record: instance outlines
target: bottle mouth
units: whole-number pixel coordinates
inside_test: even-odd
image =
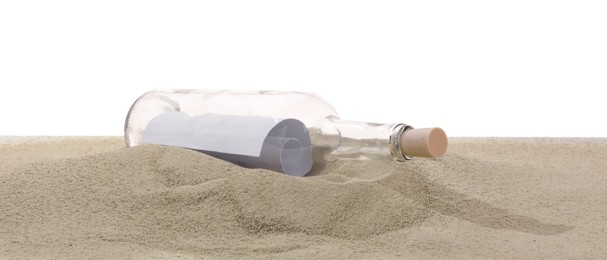
[[[392,128],[392,133],[389,140],[390,146],[390,151],[392,155],[394,160],[401,162],[413,159],[413,157],[409,156],[402,152],[403,151],[401,142],[401,138],[404,132],[413,128],[412,126],[401,123],[395,124]]]

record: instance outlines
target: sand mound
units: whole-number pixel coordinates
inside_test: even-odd
[[[0,214],[0,229],[13,234],[22,234],[21,239],[49,241],[54,239],[72,241],[99,239],[110,241],[132,241],[148,243],[175,243],[174,239],[185,239],[203,236],[226,236],[226,234],[297,233],[325,235],[340,237],[359,238],[407,227],[424,220],[430,213],[418,198],[428,194],[404,192],[384,186],[380,181],[355,179],[342,175],[328,175],[309,178],[296,178],[269,171],[247,169],[192,151],[176,148],[146,145],[97,155],[32,164],[0,176],[0,196],[4,210]],[[415,187],[416,173],[412,171],[399,174],[412,176],[404,186]],[[27,236],[35,231],[38,236]]]
[[[289,177],[275,172],[247,169],[189,150],[157,146],[124,147],[121,138],[38,138],[0,144],[0,258],[133,258],[137,259],[222,257],[305,258],[399,258],[405,256],[420,258],[443,258],[455,256],[466,258],[531,258],[595,258],[604,254],[605,178],[607,144],[604,140],[498,139],[455,139],[446,157],[436,160],[418,159],[399,164],[379,161],[344,161],[331,163],[321,175],[302,178]]]

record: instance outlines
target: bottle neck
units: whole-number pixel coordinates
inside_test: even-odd
[[[359,160],[364,159],[404,161],[412,158],[402,154],[400,147],[400,138],[402,133],[412,127],[408,125],[400,123],[390,124],[381,124],[333,119],[331,119],[326,123],[330,125],[323,128],[333,130],[331,131],[325,131],[325,135],[333,135],[337,143],[332,151],[326,155],[328,160]]]

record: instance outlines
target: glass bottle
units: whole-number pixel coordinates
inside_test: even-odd
[[[341,120],[334,108],[314,94],[301,92],[273,91],[244,91],[176,89],[173,90],[154,90],[144,94],[134,102],[128,113],[125,124],[125,143],[130,147],[145,143],[154,143],[179,146],[196,149],[188,146],[198,134],[193,132],[203,132],[208,141],[206,145],[233,145],[224,149],[238,149],[238,145],[248,142],[238,134],[257,131],[252,122],[260,118],[263,131],[268,132],[269,127],[283,119],[292,119],[302,123],[309,137],[298,141],[292,138],[278,137],[273,142],[285,151],[291,151],[289,146],[311,150],[311,169],[300,170],[289,175],[303,176],[309,172],[318,173],[330,162],[336,160],[357,160],[370,159],[403,162],[415,156],[428,157],[441,157],[447,148],[447,138],[443,130],[439,128],[416,129],[404,123],[381,124]],[[213,118],[217,116],[231,118],[225,129],[208,134],[203,122],[213,122],[211,127],[217,126]],[[286,158],[294,158],[292,153],[278,159],[284,166]],[[258,167],[290,173],[286,170],[276,169],[271,166],[263,165]],[[209,154],[221,158],[225,151],[217,152],[210,151]],[[236,158],[235,162],[251,168],[247,162]],[[146,135],[157,136],[156,140],[146,141]],[[287,128],[294,129],[300,123],[288,124]],[[172,141],[163,141],[167,135]],[[184,140],[173,141],[177,137]],[[268,149],[269,154],[276,153]],[[254,162],[252,167],[257,167]]]

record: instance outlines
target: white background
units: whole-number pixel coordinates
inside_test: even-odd
[[[607,126],[603,93],[607,86],[607,1],[512,1],[96,1],[0,1],[0,135],[122,135],[123,120],[132,102],[147,90],[158,88],[185,88],[295,90],[315,92],[333,104],[344,119],[377,122],[404,122],[418,127],[441,126],[452,136],[478,136],[607,137]]]

